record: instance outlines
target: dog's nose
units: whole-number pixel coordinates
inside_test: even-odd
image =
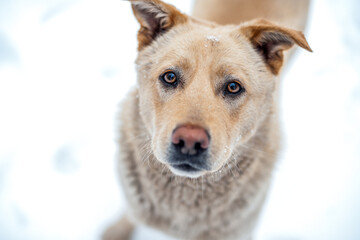
[[[175,129],[172,135],[172,143],[177,150],[181,152],[181,154],[188,155],[197,155],[205,151],[209,146],[210,141],[209,136],[207,132],[204,128],[197,126],[188,125],[184,125]]]

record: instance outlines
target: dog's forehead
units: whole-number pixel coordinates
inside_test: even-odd
[[[212,28],[194,25],[194,26],[180,28],[175,31],[162,42],[158,52],[161,60],[159,61],[160,65],[172,65],[176,66],[181,65],[185,65],[190,68],[204,69],[209,69],[213,72],[228,70],[230,73],[236,71],[238,72],[242,70],[247,71],[248,67],[253,59],[251,46],[244,39],[238,38],[239,33],[236,33],[236,27],[220,27]]]
[[[251,58],[251,49],[249,49],[249,44],[241,38],[237,38],[236,29],[228,27],[222,27],[212,28],[194,25],[196,26],[192,26],[180,27],[170,34],[160,42],[156,51],[164,62],[182,62],[186,61],[192,64],[207,64],[220,65],[233,65],[242,64]]]
[[[235,49],[242,45],[240,41],[235,43],[234,34],[235,29],[227,27],[221,27],[211,28],[199,25],[196,25],[189,28],[187,28],[181,31],[182,33],[177,36],[180,41],[184,43],[188,49],[193,49],[194,47],[199,50],[203,49],[204,50],[222,50],[223,53],[225,53],[223,48],[227,48],[227,49],[231,48]]]

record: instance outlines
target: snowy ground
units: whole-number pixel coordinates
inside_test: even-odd
[[[2,0],[0,4],[0,239],[52,239],[56,240],[79,239],[89,240],[98,239],[103,228],[117,217],[126,207],[116,177],[114,167],[116,149],[115,142],[115,116],[118,104],[128,90],[135,82],[134,60],[136,55],[136,32],[138,26],[133,17],[128,2],[117,0],[11,0]],[[299,51],[283,82],[282,107],[282,117],[285,140],[282,158],[277,167],[273,187],[266,206],[256,239],[269,240],[353,240],[360,239],[360,104],[360,2],[355,0],[314,0],[307,35],[314,54]],[[150,229],[142,228],[136,232],[135,240],[170,239]],[[191,8],[191,0],[170,1],[188,14]]]

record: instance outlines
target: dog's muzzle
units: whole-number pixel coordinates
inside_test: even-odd
[[[208,161],[208,151],[210,144],[210,137],[207,131],[203,128],[198,126],[188,125],[183,125],[178,127],[173,131],[171,140],[171,144],[169,148],[168,155],[168,162],[170,166],[177,171],[192,173],[190,172],[200,172],[210,170],[210,165]]]

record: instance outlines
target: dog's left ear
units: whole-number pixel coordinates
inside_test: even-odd
[[[173,6],[165,3],[159,0],[130,0],[134,14],[139,23],[140,23],[141,27],[138,33],[138,40],[139,44],[138,49],[140,50],[148,45],[160,35],[166,32],[170,29],[177,24],[185,23],[188,18],[185,14],[183,14],[179,11]]]
[[[268,21],[261,19],[250,21],[241,26],[241,31],[254,47],[262,56],[265,62],[268,66],[273,74],[277,75],[279,72],[283,63],[283,51],[288,49],[292,47],[295,43],[301,47],[311,52],[312,51],[305,38],[302,32],[287,28],[278,26]]]

